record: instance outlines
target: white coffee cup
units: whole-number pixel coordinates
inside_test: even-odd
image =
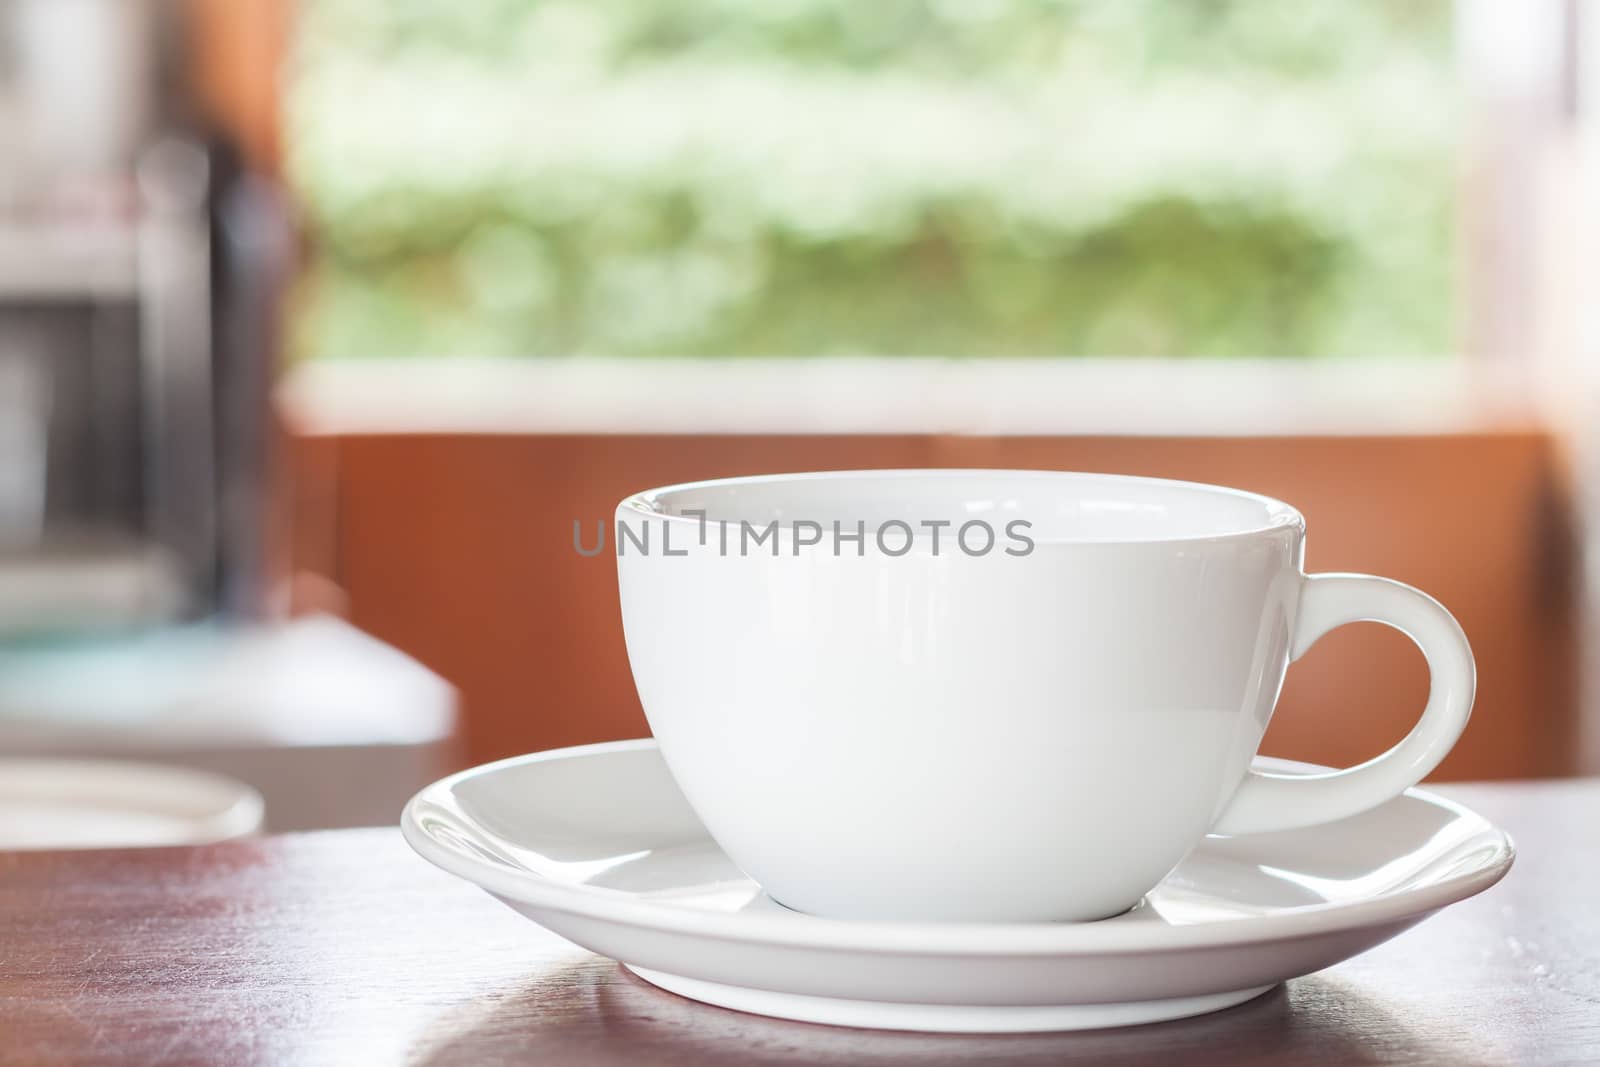
[[[1366,575],[1302,573],[1304,519],[1289,505],[1243,491],[1176,481],[1058,472],[922,470],[795,474],[685,484],[636,494],[617,508],[617,560],[628,654],[644,709],[670,771],[720,847],[778,902],[806,913],[849,919],[964,921],[1094,920],[1128,910],[1206,835],[1285,830],[1348,817],[1390,799],[1434,769],[1469,718],[1476,683],[1472,653],[1458,624],[1438,602],[1404,584]],[[1432,672],[1429,701],[1413,731],[1387,753],[1351,769],[1295,778],[1250,770],[1288,665],[1329,629],[1358,620],[1380,621],[1411,635]]]

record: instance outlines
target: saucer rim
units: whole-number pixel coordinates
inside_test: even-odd
[[[707,911],[668,901],[648,900],[625,890],[559,881],[529,871],[517,870],[444,844],[424,827],[420,812],[427,806],[461,813],[449,797],[458,783],[533,764],[658,749],[656,739],[649,737],[553,749],[516,756],[468,768],[427,785],[409,800],[401,814],[400,829],[407,844],[428,862],[497,896],[528,907],[674,934],[787,947],[935,956],[1056,956],[1148,953],[1272,942],[1417,921],[1448,905],[1477,895],[1500,881],[1514,864],[1517,849],[1508,833],[1465,805],[1418,786],[1403,794],[1475,822],[1494,849],[1472,868],[1425,885],[1388,891],[1357,899],[1298,906],[1271,913],[1181,925],[1061,922],[947,923],[833,919],[795,913],[779,915]],[[1258,765],[1271,769],[1325,770],[1318,765],[1257,756]]]

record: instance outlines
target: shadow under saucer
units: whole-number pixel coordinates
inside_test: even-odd
[[[1015,1067],[1072,1062],[1118,1065],[1195,1061],[1247,1065],[1307,1059],[1338,1063],[1462,1062],[1459,1048],[1443,1046],[1408,1027],[1405,1021],[1351,984],[1322,976],[1299,979],[1231,1009],[1177,1021],[1112,1029],[1009,1035],[932,1034],[844,1028],[770,1018],[709,1006],[657,989],[610,962],[597,958],[565,967],[484,1001],[478,1000],[436,1020],[410,1058],[414,1064],[436,1065],[529,1060],[635,1067],[642,1061],[674,1067],[713,1067],[758,1064],[804,1064],[876,1067],[981,1063]]]

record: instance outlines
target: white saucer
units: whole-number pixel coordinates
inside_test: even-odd
[[[203,844],[247,835],[260,830],[264,800],[254,788],[230,778],[187,768],[128,761],[26,757],[0,760],[0,850],[113,848]]]
[[[1081,924],[904,924],[829,920],[790,912],[766,898],[716,847],[677,789],[650,739],[537,753],[469,770],[425,788],[406,807],[400,827],[411,846],[434,864],[473,882],[564,938],[621,962],[647,981],[688,997],[731,1008],[792,1019],[871,1028],[977,1032],[1061,1030],[1125,1025],[1184,1017],[1230,1006],[1378,945],[1440,908],[1493,886],[1510,867],[1514,849],[1504,833],[1462,806],[1417,789],[1362,816],[1300,832],[1209,839],[1136,909],[1115,919]],[[1312,770],[1306,765],[1260,760],[1275,771]]]

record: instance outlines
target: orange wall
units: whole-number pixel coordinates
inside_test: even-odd
[[[184,11],[190,39],[190,77],[210,116],[235,135],[252,165],[268,173],[277,172],[281,159],[280,124],[281,68],[287,56],[294,0],[184,0]]]
[[[1547,434],[1532,432],[1392,437],[1190,438],[1117,437],[382,435],[299,439],[295,452],[303,486],[294,535],[298,566],[320,570],[344,587],[355,623],[423,660],[463,689],[466,756],[474,762],[539,748],[645,734],[623,648],[612,558],[579,558],[571,547],[571,520],[607,519],[619,498],[639,488],[697,478],[804,469],[922,466],[985,466],[1099,470],[1219,482],[1278,496],[1302,508],[1308,519],[1307,569],[1368,571],[1410,582],[1437,596],[1457,614],[1477,650],[1481,688],[1473,725],[1438,775],[1450,779],[1572,773],[1576,710],[1574,608],[1577,579],[1555,445]],[[1427,686],[1420,655],[1400,634],[1372,625],[1336,630],[1293,668],[1265,750],[1340,765],[1371,756],[1402,736],[1420,710]]]

